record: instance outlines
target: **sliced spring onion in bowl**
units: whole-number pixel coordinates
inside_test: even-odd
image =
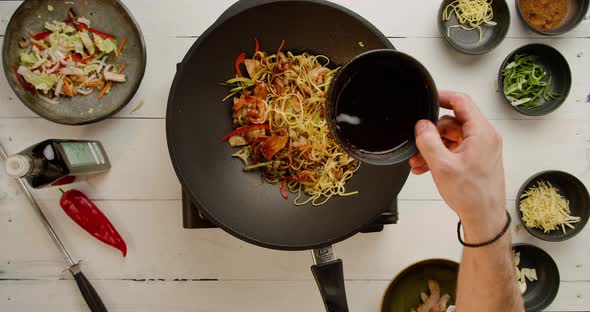
[[[503,93],[513,106],[518,106],[523,105],[529,108],[535,108],[540,106],[538,100],[542,98],[547,100],[552,99],[557,99],[561,96],[556,93],[549,91],[551,86],[551,77],[547,74],[545,69],[542,65],[538,64],[538,56],[522,53],[524,54],[516,54],[511,62],[506,65],[502,71],[503,85]]]

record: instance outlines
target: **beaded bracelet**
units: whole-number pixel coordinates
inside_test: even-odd
[[[486,242],[477,244],[469,244],[464,242],[461,236],[461,226],[462,224],[460,220],[457,227],[457,232],[459,241],[464,247],[473,248],[478,248],[493,244],[506,234],[511,224],[512,219],[508,211],[506,211],[507,218],[507,222],[505,226],[499,234],[492,239]]]

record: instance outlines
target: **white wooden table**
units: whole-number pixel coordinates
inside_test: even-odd
[[[59,191],[54,189],[34,192],[49,218],[75,257],[83,257],[83,269],[94,284],[110,311],[323,311],[321,300],[309,269],[312,260],[308,252],[281,252],[262,249],[238,240],[220,230],[186,230],[182,228],[180,186],[171,166],[165,142],[165,112],[168,93],[177,63],[200,35],[234,0],[187,0],[165,1],[124,0],[141,26],[147,43],[148,59],[147,71],[139,92],[127,107],[114,118],[90,126],[70,127],[54,124],[38,117],[20,102],[9,87],[4,74],[0,75],[0,142],[12,153],[47,138],[90,138],[102,141],[113,163],[111,172],[75,186],[93,198],[118,228],[128,243],[129,253],[125,259],[115,250],[99,243],[70,221],[58,205]],[[427,66],[440,88],[464,91],[472,95],[482,110],[504,136],[507,185],[506,205],[514,213],[515,196],[520,185],[532,174],[545,169],[560,169],[575,174],[588,185],[590,181],[590,23],[588,19],[574,31],[557,38],[542,38],[525,29],[517,17],[511,0],[512,23],[508,37],[499,48],[483,56],[474,57],[462,55],[448,47],[438,33],[436,18],[439,0],[404,1],[396,0],[336,0],[373,23],[402,51],[412,54]],[[411,263],[428,258],[441,257],[459,260],[461,252],[455,233],[456,217],[441,200],[429,176],[411,177],[400,195],[400,222],[378,234],[358,235],[337,245],[337,253],[344,260],[347,291],[352,311],[378,311],[382,293],[393,276]],[[64,273],[64,262],[14,182],[0,169],[0,311],[88,311],[69,273]],[[573,88],[568,100],[557,112],[542,118],[525,118],[503,103],[496,89],[497,72],[502,61],[510,51],[531,41],[552,44],[565,55],[573,71]],[[570,241],[555,244],[538,241],[521,228],[513,227],[514,241],[532,243],[548,251],[558,264],[562,280],[558,296],[548,311],[590,311],[590,229]],[[21,1],[0,1],[0,39],[13,12]],[[143,107],[132,112],[143,101]]]

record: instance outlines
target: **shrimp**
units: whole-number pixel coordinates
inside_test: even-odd
[[[252,96],[245,96],[244,98],[234,99],[233,112],[233,116],[235,120],[240,120],[244,118],[248,121],[253,124],[262,124],[266,121],[266,117],[267,113],[265,102],[260,98]]]

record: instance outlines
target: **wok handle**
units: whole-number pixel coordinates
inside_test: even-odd
[[[343,266],[342,260],[338,259],[326,263],[314,265],[310,268],[313,274],[321,294],[327,312],[349,312],[347,301],[344,281]]]

